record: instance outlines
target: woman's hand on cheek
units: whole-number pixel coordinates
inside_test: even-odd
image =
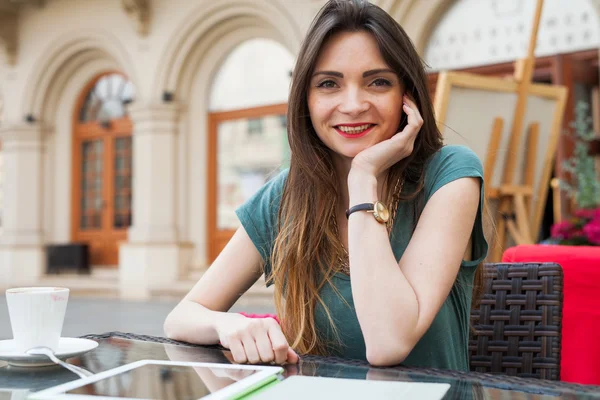
[[[405,128],[390,138],[372,146],[362,151],[353,158],[351,172],[356,171],[377,177],[381,173],[386,170],[399,161],[407,157],[412,153],[416,137],[423,124],[423,120],[415,103],[405,95],[403,99],[404,103],[403,110],[407,114],[408,122]]]

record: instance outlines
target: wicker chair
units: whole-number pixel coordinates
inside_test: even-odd
[[[469,341],[470,365],[472,371],[503,374],[529,378],[560,380],[560,361],[563,294],[563,275],[561,266],[553,263],[510,263],[508,264],[484,264],[485,283],[479,308],[471,311],[472,334]]]

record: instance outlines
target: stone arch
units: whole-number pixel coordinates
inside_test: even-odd
[[[404,29],[411,38],[419,54],[423,55],[426,46],[433,29],[449,8],[456,0],[430,0],[426,1],[416,0],[380,0],[381,5]]]
[[[194,65],[200,58],[204,61],[209,59],[204,54],[219,43],[220,50],[216,56],[220,61],[226,56],[233,46],[226,49],[221,47],[223,42],[231,40],[231,36],[237,36],[239,45],[244,39],[256,37],[267,37],[280,42],[294,54],[298,51],[301,40],[301,33],[296,20],[289,14],[287,10],[276,2],[248,0],[223,0],[207,8],[200,8],[190,15],[175,34],[171,42],[175,44],[169,47],[161,59],[165,60],[158,74],[158,83],[153,98],[158,99],[166,92],[176,94],[181,87],[189,87],[189,65]],[[228,35],[229,39],[223,38]]]
[[[239,20],[224,24],[221,31],[214,32],[215,36],[219,38],[218,45],[213,45],[208,48],[198,47],[198,52],[191,57],[181,75],[179,88],[176,93],[176,97],[185,105],[182,109],[181,120],[182,127],[181,132],[187,133],[179,137],[179,148],[182,152],[181,160],[187,159],[189,165],[189,175],[183,179],[187,181],[186,185],[180,185],[180,198],[189,200],[180,206],[181,214],[179,219],[182,235],[197,244],[193,264],[202,265],[206,263],[207,257],[205,244],[208,239],[206,235],[206,229],[197,223],[189,225],[189,221],[206,221],[206,193],[204,187],[200,187],[202,182],[206,182],[207,175],[206,164],[207,155],[205,141],[207,137],[207,130],[210,94],[215,76],[228,54],[244,41],[254,38],[267,38],[281,42],[279,38],[270,30],[264,27],[247,25],[248,21],[243,22]],[[236,25],[241,22],[243,26]]]
[[[170,41],[173,45],[168,48],[161,58],[164,62],[159,67],[156,86],[151,94],[154,102],[163,98],[165,93],[171,94],[180,105],[179,131],[177,148],[179,168],[177,191],[178,195],[177,222],[182,240],[196,244],[192,266],[204,266],[207,259],[206,250],[207,232],[201,221],[206,221],[206,189],[204,185],[207,176],[206,147],[209,95],[214,78],[224,60],[235,47],[247,40],[255,38],[266,38],[279,42],[293,54],[297,54],[302,39],[297,20],[277,1],[253,0],[225,0],[197,10],[186,19]]]
[[[50,101],[57,99],[66,85],[73,77],[75,73],[88,65],[103,65],[104,70],[118,70],[126,74],[137,88],[137,81],[132,64],[126,51],[116,39],[103,32],[71,32],[62,36],[52,44],[36,63],[25,88],[25,93],[20,113],[24,116],[32,115],[35,119],[48,123],[55,118],[56,102]],[[97,74],[103,71],[98,69]]]
[[[86,85],[97,76],[105,72],[117,71],[125,73],[137,88],[135,71],[126,51],[116,38],[107,33],[99,31],[78,31],[65,34],[56,39],[38,59],[28,78],[19,112],[22,117],[31,117],[40,124],[44,132],[44,149],[43,160],[44,170],[42,174],[43,212],[42,228],[50,242],[68,242],[71,238],[71,217],[72,159],[69,155],[72,151],[73,118],[77,101]]]

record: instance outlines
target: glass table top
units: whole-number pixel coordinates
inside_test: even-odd
[[[502,399],[509,398],[542,400],[559,398],[580,399],[600,399],[600,390],[596,387],[544,381],[495,376],[471,373],[448,373],[443,371],[421,370],[413,368],[374,368],[362,363],[312,356],[304,356],[298,365],[284,365],[284,377],[298,375],[358,379],[412,382],[436,382],[449,383],[451,387],[444,399]],[[70,363],[77,365],[93,373],[97,373],[140,360],[162,360],[219,363],[230,363],[230,352],[211,347],[191,347],[154,341],[133,340],[129,338],[116,336],[103,337],[99,335],[96,339],[100,345],[94,350],[79,357],[69,359]],[[76,375],[58,366],[32,368],[14,367],[0,361],[0,400],[26,399],[27,394],[78,379]],[[118,384],[134,384],[130,381]]]

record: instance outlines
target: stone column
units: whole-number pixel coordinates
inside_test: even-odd
[[[150,296],[152,288],[167,288],[185,274],[185,269],[188,265],[192,250],[189,245],[180,242],[177,226],[176,212],[177,186],[176,166],[179,105],[171,103],[140,105],[135,104],[128,110],[133,123],[133,171],[132,226],[129,231],[128,242],[121,244],[119,252],[119,280],[121,297],[142,299]]]
[[[3,286],[22,286],[38,284],[39,279],[45,272],[45,261],[43,245],[42,220],[42,204],[43,198],[42,187],[42,165],[44,145],[43,140],[43,130],[39,124],[9,124],[0,129],[0,140],[2,140],[3,168],[4,181],[3,189],[2,223],[0,237],[0,278]]]

